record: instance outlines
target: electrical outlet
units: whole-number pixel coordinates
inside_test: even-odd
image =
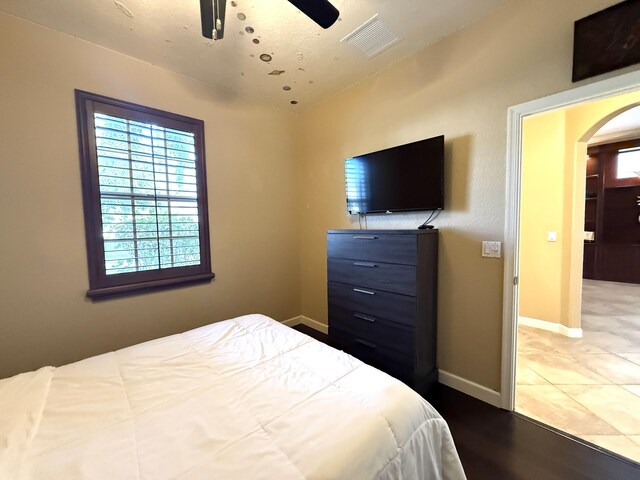
[[[501,242],[497,241],[482,241],[482,257],[493,258],[501,258]]]

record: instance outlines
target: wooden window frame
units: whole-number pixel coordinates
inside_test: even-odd
[[[89,289],[86,294],[90,299],[100,299],[198,283],[210,282],[215,276],[211,268],[204,134],[204,121],[79,90],[75,90],[81,172],[89,281]],[[106,275],[102,222],[94,116],[95,112],[111,115],[193,133],[196,152],[196,175],[200,256],[200,265],[166,268],[110,275]]]

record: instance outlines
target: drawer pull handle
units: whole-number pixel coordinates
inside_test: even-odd
[[[374,263],[366,262],[353,262],[354,267],[355,266],[363,267],[374,268],[378,266]]]
[[[376,321],[374,318],[360,314],[356,313],[353,314],[354,317],[371,323],[375,323]]]
[[[375,295],[375,292],[373,292],[361,289],[355,288],[354,287],[353,291],[359,293],[361,293],[369,295]]]
[[[356,337],[355,342],[369,348],[375,349],[377,346],[377,345],[371,342],[370,342],[357,338]]]
[[[377,236],[376,236],[357,235],[353,236],[353,239],[359,239],[374,240],[378,238]]]

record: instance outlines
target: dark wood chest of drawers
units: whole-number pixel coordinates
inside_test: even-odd
[[[327,234],[327,246],[329,335],[332,345],[347,352],[403,381],[422,394],[437,380],[436,345],[438,230],[330,230]]]

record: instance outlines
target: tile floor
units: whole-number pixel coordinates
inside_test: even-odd
[[[582,315],[583,339],[572,339],[558,334],[523,326],[518,326],[518,342],[516,411],[632,459],[640,463],[640,285],[584,280]]]

